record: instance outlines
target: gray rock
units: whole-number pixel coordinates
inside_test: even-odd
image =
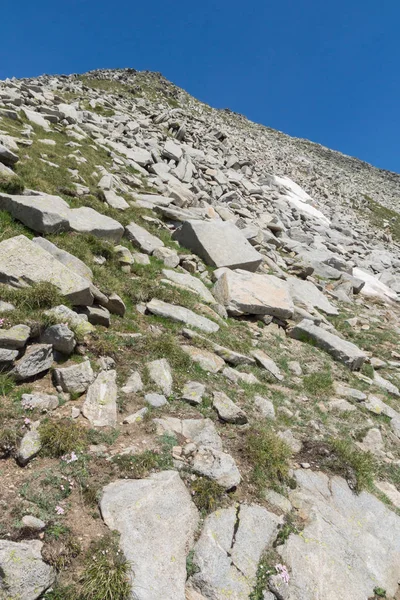
[[[25,527],[29,527],[30,529],[39,530],[39,531],[45,528],[46,524],[45,522],[40,519],[35,517],[32,515],[26,515],[22,518],[22,522]]]
[[[177,434],[184,437],[188,442],[192,442],[198,445],[212,448],[216,450],[222,450],[222,442],[214,424],[210,419],[180,419],[173,417],[165,417],[161,419],[154,419],[157,428],[157,432],[160,436],[164,433],[173,434]]]
[[[252,356],[254,357],[258,364],[262,366],[266,370],[278,381],[282,381],[284,378],[275,362],[261,350],[257,349],[252,351],[251,352]]]
[[[172,374],[170,366],[166,359],[159,359],[146,364],[148,370],[149,376],[153,383],[162,391],[165,396],[170,396],[172,392],[172,388],[173,382]]]
[[[16,542],[0,539],[0,591],[5,591],[4,600],[36,600],[54,583],[56,575],[56,570],[42,560],[41,551],[43,543],[38,540]]]
[[[289,513],[292,509],[292,505],[290,501],[284,496],[280,494],[273,490],[268,490],[265,495],[265,498],[267,502],[283,511],[285,513]]]
[[[46,195],[11,195],[0,193],[0,209],[5,210],[11,214],[13,218],[21,222],[35,232],[49,234],[54,233],[58,233],[69,230],[68,214],[70,210],[68,203],[58,196]]]
[[[181,245],[189,249],[203,259],[207,264],[218,268],[221,267],[238,268],[250,271],[255,271],[262,262],[262,257],[246,239],[238,228],[230,221],[209,221],[211,222],[192,220],[184,222],[181,228],[177,229],[173,236]]]
[[[138,423],[142,422],[145,416],[148,412],[148,408],[147,407],[143,407],[143,408],[134,413],[127,416],[123,419],[123,423],[126,424]]]
[[[3,329],[0,329],[0,348],[15,350],[25,347],[30,335],[30,327],[24,324],[20,324],[14,326],[7,330]]]
[[[146,306],[147,310],[153,314],[166,318],[168,318],[176,322],[180,322],[200,330],[206,333],[213,333],[219,330],[219,325],[213,321],[205,317],[203,317],[186,308],[161,301],[154,298]]]
[[[247,417],[244,411],[239,408],[224,392],[213,392],[213,406],[217,412],[220,419],[223,421],[234,424],[243,424],[247,423]]]
[[[394,485],[389,482],[381,481],[374,481],[374,485],[389,499],[396,508],[400,508],[400,493]]]
[[[213,293],[216,299],[227,309],[228,313],[234,316],[248,315],[270,315],[285,319],[293,317],[294,308],[287,283],[273,275],[261,275],[239,270],[234,271],[226,270],[221,274],[214,287]]]
[[[84,313],[87,317],[89,322],[93,325],[100,325],[108,328],[110,325],[110,312],[105,307],[101,306],[88,306],[81,310],[83,315]]]
[[[258,395],[254,396],[254,405],[257,411],[259,417],[264,418],[271,419],[275,419],[275,411],[273,403],[269,400]]]
[[[53,350],[51,344],[36,344],[28,347],[23,357],[16,362],[12,371],[12,374],[16,381],[23,381],[29,379],[46,371],[53,365]]]
[[[42,282],[47,282],[56,286],[64,296],[77,305],[91,305],[93,300],[88,280],[81,277],[66,267],[47,252],[24,236],[20,235],[6,240],[0,243],[0,277],[3,282],[16,287],[23,287],[30,284]]]
[[[169,404],[168,401],[165,396],[157,393],[149,393],[145,395],[145,400],[148,404],[154,408],[159,408],[166,405],[167,404]]]
[[[374,588],[379,587],[385,589],[388,596],[396,594],[398,587],[400,556],[400,518],[372,495],[366,492],[355,495],[342,478],[336,477],[330,478],[322,473],[315,473],[309,470],[298,470],[295,474],[298,486],[290,495],[290,499],[304,516],[305,527],[301,535],[291,534],[285,544],[276,548],[290,572],[289,591],[289,600],[303,600],[314,597],[323,598],[350,598],[354,600],[364,600],[373,595]]]
[[[302,442],[300,441],[296,438],[295,437],[290,429],[286,430],[277,434],[286,444],[287,444],[294,454],[296,454],[300,452],[302,448]]]
[[[235,383],[243,382],[250,385],[257,384],[261,383],[253,373],[246,373],[230,367],[225,367],[223,370],[223,374],[226,378]]]
[[[114,190],[102,190],[102,194],[107,204],[113,208],[120,210],[125,210],[130,207],[127,201],[121,196],[117,194]]]
[[[201,383],[192,381],[185,384],[182,392],[181,399],[195,406],[202,404],[202,398],[205,392],[205,386]]]
[[[78,258],[66,251],[57,247],[57,246],[45,238],[41,237],[37,237],[32,240],[33,242],[41,247],[48,252],[55,258],[71,270],[86,279],[92,280],[93,276],[92,270],[82,261]]]
[[[170,248],[164,247],[154,249],[153,256],[158,259],[163,261],[166,266],[171,268],[175,268],[179,265],[180,261],[179,255],[175,251]]]
[[[143,252],[150,255],[158,248],[164,247],[164,243],[160,239],[153,235],[148,232],[147,230],[133,222],[125,228],[125,236],[131,241],[133,245],[137,247]]]
[[[248,600],[256,582],[256,576],[259,562],[262,555],[275,539],[279,525],[283,520],[259,505],[240,505],[216,511],[206,518],[201,535],[195,547],[193,560],[200,571],[192,576],[191,581],[193,586],[208,598],[218,600],[224,600],[230,598],[237,600]]]
[[[64,305],[59,305],[45,312],[46,315],[50,316],[60,323],[66,323],[74,330],[77,335],[84,336],[95,330],[94,326],[89,323],[86,315],[78,314]]]
[[[364,437],[361,442],[357,442],[358,447],[362,450],[366,452],[370,452],[375,455],[382,456],[384,448],[384,444],[382,436],[380,430],[376,428],[371,428]]]
[[[3,369],[10,367],[18,356],[19,352],[17,350],[1,349],[0,347],[0,368]]]
[[[289,331],[289,336],[295,339],[303,341],[310,341],[330,354],[336,360],[343,363],[352,371],[359,370],[362,366],[366,358],[366,354],[352,343],[342,339],[336,335],[317,326],[310,320],[304,319]]]
[[[109,296],[105,307],[110,313],[115,314],[122,317],[125,315],[126,310],[126,306],[122,299],[116,294],[114,293]]]
[[[186,345],[182,345],[181,347],[183,351],[187,353],[193,361],[197,363],[204,370],[208,372],[215,373],[219,372],[220,370],[224,368],[225,364],[224,360],[215,354],[205,349],[201,349],[194,346]]]
[[[193,457],[192,468],[194,472],[207,477],[215,481],[221,486],[228,490],[235,488],[241,482],[241,476],[236,464],[232,456],[228,454],[209,446],[200,446]]]
[[[390,394],[398,397],[400,396],[400,392],[398,388],[393,384],[389,381],[384,378],[380,375],[378,373],[374,372],[374,379],[373,377],[374,384],[381,388],[385,390]]]
[[[288,280],[291,295],[295,304],[302,306],[309,311],[316,308],[330,315],[338,315],[338,311],[336,307],[333,306],[322,292],[311,282],[293,277],[289,277]]]
[[[141,480],[125,480],[113,482],[104,488],[100,506],[103,519],[111,530],[117,530],[121,534],[120,546],[131,566],[132,574],[132,595],[138,600],[185,600],[186,564],[186,557],[192,546],[198,522],[198,513],[185,486],[176,471],[163,471]]]
[[[57,384],[60,385],[63,391],[74,394],[81,394],[85,392],[94,379],[94,374],[89,361],[83,361],[82,363],[73,365],[69,367],[54,369],[54,377]]]
[[[181,159],[182,155],[182,149],[180,145],[169,139],[165,142],[164,148],[162,152],[163,157],[168,159],[169,160],[171,159],[177,162]]]
[[[188,273],[181,273],[177,271],[173,271],[168,269],[163,269],[162,274],[169,280],[178,286],[191,291],[198,295],[202,301],[212,304],[214,304],[215,300],[213,296],[209,290],[200,279],[191,275]]]
[[[88,388],[85,400],[82,407],[82,413],[90,422],[94,427],[115,427],[117,422],[117,395],[116,374],[116,370],[109,370],[100,372],[95,380]]]
[[[143,387],[143,383],[139,372],[135,371],[130,375],[125,384],[121,389],[122,392],[126,394],[136,393],[142,391]]]
[[[76,345],[74,333],[69,328],[67,324],[57,324],[47,328],[41,337],[41,343],[51,344],[56,351],[68,355],[72,353]]]
[[[83,207],[75,209],[71,209],[68,215],[69,226],[71,230],[80,233],[86,233],[111,242],[118,243],[122,237],[124,232],[124,227],[117,221],[105,215],[101,214],[89,207]]]
[[[57,408],[59,404],[59,400],[56,395],[52,395],[41,393],[27,393],[22,395],[21,400],[21,406],[25,409],[31,410],[36,409],[43,411],[49,411],[53,410]]]
[[[38,429],[41,421],[31,422],[30,430],[25,433],[20,443],[16,459],[20,466],[24,466],[33,458],[39,453],[42,447],[40,436]]]
[[[7,166],[13,166],[19,159],[19,157],[13,152],[0,143],[0,162]]]

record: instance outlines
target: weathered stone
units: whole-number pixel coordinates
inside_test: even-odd
[[[265,495],[265,498],[267,502],[283,511],[284,513],[288,513],[292,510],[292,506],[289,500],[284,496],[280,494],[273,490],[268,490]]]
[[[227,270],[221,274],[214,287],[213,293],[216,299],[227,309],[228,313],[234,316],[239,316],[247,314],[253,315],[270,315],[284,319],[293,317],[294,308],[287,283],[273,275],[259,275],[240,270],[233,271]]]
[[[101,214],[89,207],[81,207],[79,208],[70,210],[68,214],[69,227],[72,231],[89,234],[102,239],[117,243],[120,241],[124,232],[124,227],[117,221],[105,215]]]
[[[330,479],[327,475],[306,470],[298,470],[295,474],[298,486],[288,497],[303,516],[305,527],[301,534],[291,534],[284,545],[276,548],[290,572],[289,595],[290,600],[350,598],[354,600],[364,600],[372,596],[376,587],[384,588],[389,597],[397,592],[400,560],[400,518],[372,495],[366,492],[355,495],[342,478],[334,477]]]
[[[271,546],[275,538],[282,519],[258,505],[240,505],[216,511],[206,518],[200,538],[196,545],[193,560],[200,570],[191,577],[191,584],[208,598],[218,600],[225,600],[229,598],[237,600],[248,600],[256,582],[257,571],[260,559],[265,550]]]
[[[14,361],[18,356],[19,353],[18,350],[14,350],[4,349],[0,348],[0,368],[2,369],[10,367]]]
[[[69,328],[67,324],[57,324],[47,328],[41,337],[41,342],[44,343],[51,344],[56,351],[68,355],[72,353],[76,345],[74,333]]]
[[[342,339],[336,335],[317,326],[310,320],[304,319],[289,331],[289,336],[295,339],[303,341],[310,341],[330,354],[336,360],[343,363],[352,371],[359,370],[362,366],[366,358],[366,354],[352,343]]]
[[[179,255],[173,249],[165,247],[162,247],[154,249],[153,256],[158,259],[163,261],[166,266],[171,268],[175,268],[179,265],[180,261]]]
[[[130,207],[127,201],[121,196],[117,194],[114,190],[102,190],[102,194],[107,204],[113,208],[120,210],[125,210]]]
[[[166,359],[160,359],[147,363],[147,367],[150,378],[163,393],[168,397],[172,392],[172,386],[173,382],[171,370],[169,363]]]
[[[225,367],[223,370],[223,375],[231,381],[235,383],[242,382],[252,385],[253,384],[259,384],[261,383],[253,373],[246,373],[230,367]]]
[[[18,163],[19,158],[16,154],[9,149],[5,147],[1,142],[0,145],[0,162],[7,166],[13,166],[17,161]]]
[[[246,239],[238,228],[230,221],[215,221],[211,222],[193,220],[189,221],[185,221],[182,226],[173,234],[173,238],[199,256],[209,265],[216,267],[228,267],[232,269],[238,268],[250,271],[255,271],[262,262],[262,257]]]
[[[53,233],[58,233],[69,230],[68,212],[70,211],[68,203],[58,196],[46,195],[11,195],[0,193],[0,209],[9,212],[16,220],[20,221],[35,232],[48,234]]]
[[[32,240],[33,242],[41,247],[48,252],[55,258],[71,270],[86,279],[92,280],[93,274],[91,270],[83,261],[66,251],[57,247],[57,246],[45,238],[41,237],[37,237]]]
[[[46,371],[53,365],[53,350],[51,344],[36,344],[28,347],[23,357],[16,362],[12,372],[13,377],[18,381],[23,381],[29,379]]]
[[[165,405],[169,403],[167,399],[164,395],[156,393],[149,393],[145,395],[145,400],[148,404],[154,408],[160,408]]]
[[[160,239],[153,235],[148,232],[147,230],[133,222],[125,228],[125,236],[132,242],[134,246],[138,247],[141,251],[147,254],[151,254],[158,248],[164,247],[164,243]]]
[[[21,400],[21,406],[25,409],[31,410],[38,409],[44,411],[49,411],[53,410],[58,407],[59,403],[59,399],[56,395],[52,395],[41,393],[27,393],[22,395]]]
[[[19,542],[13,542],[8,540],[0,539],[0,591],[4,600],[36,600],[55,582],[56,572],[54,568],[43,561],[41,554],[43,544],[40,540],[35,540]]]
[[[284,378],[275,362],[261,350],[257,349],[250,352],[255,359],[255,360],[277,380],[281,382]]]
[[[32,515],[26,515],[22,518],[22,522],[25,527],[39,531],[45,528],[46,524],[45,522],[40,519],[35,517]]]
[[[110,312],[105,307],[101,306],[89,306],[82,309],[82,314],[85,314],[87,317],[89,322],[93,325],[100,325],[108,328],[110,325]]]
[[[176,322],[180,322],[200,330],[206,333],[213,333],[219,330],[219,325],[211,320],[201,316],[186,308],[161,301],[154,298],[146,306],[151,313],[161,317],[168,318]]]
[[[270,419],[275,419],[275,411],[273,403],[269,400],[258,395],[254,396],[254,405],[257,411],[259,417]]]
[[[114,482],[104,488],[100,506],[103,518],[111,530],[117,530],[121,534],[120,546],[131,566],[132,574],[132,594],[138,600],[185,600],[186,564],[186,557],[192,546],[198,521],[198,513],[191,500],[190,495],[177,472],[171,471],[163,471],[141,480],[122,480]]]
[[[117,422],[117,398],[116,371],[111,370],[107,371],[101,371],[93,383],[89,387],[82,408],[82,413],[90,422],[94,427],[104,427],[106,426],[115,427]]]
[[[138,423],[142,422],[145,416],[148,412],[148,408],[147,407],[143,407],[143,408],[136,412],[125,417],[124,416],[123,423],[126,424]]]
[[[375,371],[373,380],[375,385],[382,388],[388,392],[390,394],[399,397],[400,395],[399,389],[392,383],[377,373]]]
[[[140,392],[143,388],[143,383],[139,372],[135,371],[129,377],[125,384],[121,389],[122,393],[128,394]]]
[[[23,287],[27,285],[42,282],[47,282],[56,286],[64,296],[77,305],[91,305],[93,300],[88,280],[81,277],[66,267],[47,252],[24,236],[20,235],[6,240],[0,243],[0,280],[15,287]]]
[[[188,273],[181,273],[177,271],[173,271],[168,269],[163,269],[162,273],[165,277],[178,286],[191,291],[198,295],[203,301],[211,304],[215,304],[215,299],[209,290],[199,278],[193,276]]]
[[[316,308],[330,315],[338,315],[338,309],[332,305],[327,298],[312,282],[299,279],[295,277],[289,277],[288,281],[291,295],[293,300],[296,305],[304,306],[305,309],[309,311]]]
[[[215,354],[205,349],[201,349],[194,346],[186,345],[182,345],[181,347],[183,351],[187,353],[191,358],[195,362],[204,370],[212,373],[216,373],[222,369],[225,365],[224,360]]]
[[[54,369],[54,376],[56,381],[61,387],[64,392],[75,394],[81,394],[85,392],[94,379],[94,374],[89,361],[83,361],[82,363],[63,368]]]
[[[400,508],[400,493],[394,485],[389,482],[381,481],[374,481],[374,485],[389,499],[396,508]]]
[[[216,482],[227,490],[234,488],[240,483],[241,479],[240,473],[232,456],[228,454],[210,447],[200,446],[194,456],[192,466],[193,471],[201,475],[208,477]]]
[[[91,333],[96,328],[88,322],[86,315],[76,313],[76,312],[70,309],[64,305],[59,305],[45,312],[45,314],[52,317],[61,323],[67,323],[75,331],[77,335],[84,336]]]
[[[122,317],[125,315],[126,310],[126,306],[121,297],[114,293],[109,296],[105,307],[110,313],[115,314]]]
[[[9,329],[0,329],[0,348],[15,350],[25,347],[30,335],[30,327],[24,324],[20,324],[14,326]]]
[[[205,387],[202,383],[190,381],[185,384],[182,392],[181,399],[187,402],[196,406],[201,404],[203,395],[205,391]]]
[[[222,442],[214,424],[210,419],[180,419],[173,417],[165,417],[161,419],[154,419],[157,429],[157,434],[162,435],[163,433],[176,434],[183,437],[197,445],[214,448],[216,450],[222,450]]]
[[[21,440],[17,455],[17,461],[20,466],[24,466],[33,458],[38,454],[42,447],[40,436],[38,429],[41,421],[31,422],[29,431],[26,432]]]
[[[244,411],[239,408],[224,392],[213,392],[213,406],[217,412],[220,419],[226,422],[236,424],[243,424],[247,423],[247,417]]]

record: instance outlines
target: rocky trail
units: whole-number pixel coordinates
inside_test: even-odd
[[[400,600],[400,175],[380,170],[358,160],[256,124],[228,110],[211,109],[155,73],[125,69],[0,82],[0,596],[1,600],[354,600]]]

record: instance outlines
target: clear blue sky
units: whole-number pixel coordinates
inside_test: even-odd
[[[380,167],[400,172],[400,0],[228,0],[151,0],[36,0],[2,1],[1,12],[0,79],[13,76],[28,77],[46,73],[75,73],[97,68],[129,67],[158,71],[196,97],[217,108],[230,108],[256,121],[298,137],[303,137],[360,158]]]

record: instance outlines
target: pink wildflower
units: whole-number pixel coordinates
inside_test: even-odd
[[[288,584],[289,582],[290,577],[286,566],[281,564],[274,565],[278,575],[280,576],[284,583]]]
[[[65,511],[64,510],[61,506],[56,506],[56,508],[55,509],[57,514],[60,515],[64,514]]]

